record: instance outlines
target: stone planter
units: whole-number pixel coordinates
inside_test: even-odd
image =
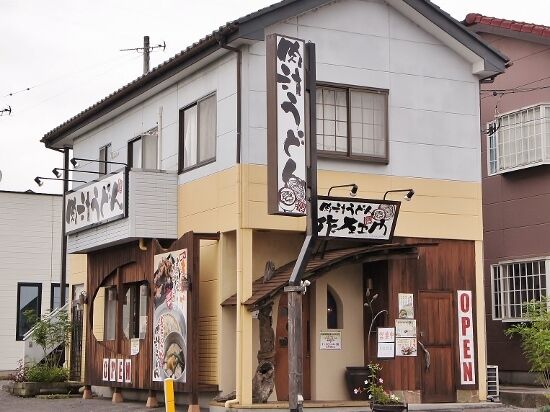
[[[48,394],[62,394],[77,393],[79,388],[83,384],[76,382],[53,382],[49,383],[45,382],[10,382],[8,385],[8,392],[13,395],[23,397],[33,397],[37,395]]]
[[[397,412],[408,411],[408,405],[406,404],[395,404],[385,405],[377,404],[373,404],[372,403],[371,408],[373,412]]]

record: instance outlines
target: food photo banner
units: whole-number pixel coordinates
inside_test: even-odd
[[[388,242],[392,240],[400,205],[400,201],[393,201],[345,198],[322,196],[318,196],[318,210],[317,229],[319,238],[342,238],[356,240],[363,240],[383,242]]]
[[[176,251],[154,255],[154,275],[153,279],[154,291],[154,302],[152,360],[152,379],[157,382],[164,381],[165,378],[172,378],[176,382],[186,382],[187,337],[187,308],[189,283],[188,274],[188,256],[187,249],[181,249]]]
[[[306,216],[306,155],[305,82],[305,63],[304,59],[305,45],[304,40],[289,37],[276,34],[272,34],[266,38],[267,70],[267,102],[268,106],[267,121],[268,155],[268,214],[300,216]]]
[[[125,168],[124,168],[99,180],[66,194],[65,205],[65,230],[66,234],[72,234],[88,228],[100,225],[127,217],[127,173]]]

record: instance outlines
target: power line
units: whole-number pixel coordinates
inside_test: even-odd
[[[69,77],[80,74],[100,66],[109,65],[116,61],[122,61],[125,56],[118,56],[114,58],[111,57],[100,62],[85,67],[76,71],[61,74],[39,83],[37,83],[32,86],[13,91],[2,96],[5,97],[12,97],[18,94],[23,93],[42,86],[61,80],[65,81]]]

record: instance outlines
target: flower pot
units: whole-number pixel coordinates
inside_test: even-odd
[[[372,403],[371,408],[373,412],[380,412],[384,411],[389,412],[397,412],[408,411],[408,405],[406,404],[373,404]]]
[[[364,383],[368,378],[369,372],[368,368],[364,366],[358,367],[346,367],[346,371],[345,373],[348,392],[351,400],[364,401],[368,400],[369,391],[364,391],[359,393],[355,393],[354,390],[358,388],[362,388],[366,385]]]

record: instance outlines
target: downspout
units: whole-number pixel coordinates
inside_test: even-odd
[[[159,106],[158,112],[157,133],[158,144],[157,149],[158,153],[157,154],[157,168],[158,170],[162,170],[162,141],[163,113],[163,106]]]
[[[67,237],[65,233],[66,227],[66,207],[65,209],[66,193],[68,192],[69,164],[69,148],[65,147],[63,151],[64,160],[63,183],[62,206],[62,216],[61,229],[62,233],[61,258],[61,268],[60,291],[60,307],[64,306],[67,298],[66,294],[67,276]]]
[[[241,105],[242,107],[241,100],[242,96],[241,91],[241,81],[242,59],[242,51],[238,48],[232,47],[225,44],[225,39],[220,38],[218,41],[221,48],[237,53],[237,114],[237,144],[236,163],[240,165],[241,159]]]
[[[242,234],[243,230],[242,217],[242,197],[243,173],[241,164],[241,118],[242,106],[241,102],[242,94],[242,82],[241,78],[242,64],[242,52],[240,49],[227,45],[221,36],[218,40],[220,47],[233,52],[237,53],[237,103],[236,112],[237,120],[236,124],[237,130],[237,146],[236,161],[238,169],[237,172],[237,216],[236,241],[237,269],[237,295],[243,288],[243,253],[244,255]],[[228,400],[225,404],[225,408],[228,409],[233,405],[242,402],[242,390],[241,386],[242,374],[242,362],[240,350],[239,349],[236,358],[236,397],[232,400]],[[237,315],[236,343],[237,348],[242,349],[242,327],[240,302],[237,302],[236,317]]]

